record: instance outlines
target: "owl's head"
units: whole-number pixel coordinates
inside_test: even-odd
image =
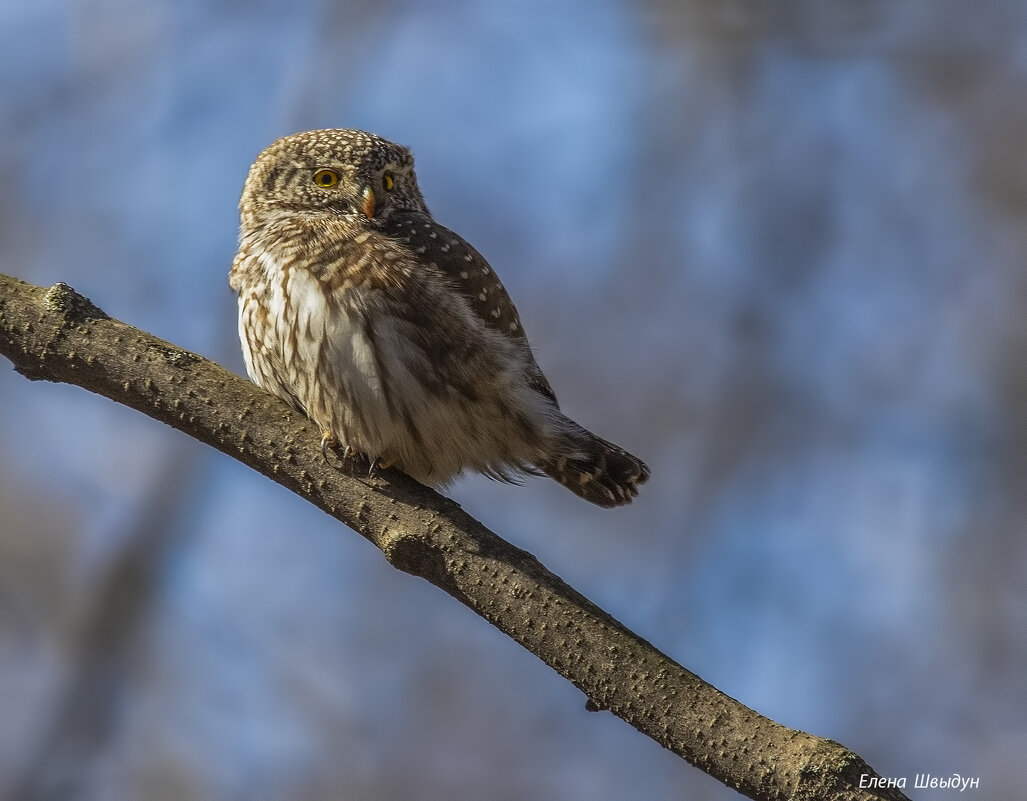
[[[409,150],[373,134],[352,129],[323,129],[294,134],[276,140],[260,154],[250,170],[239,205],[244,225],[283,213],[309,216],[342,215],[365,220],[385,219],[393,210],[427,211],[413,168],[413,157]]]

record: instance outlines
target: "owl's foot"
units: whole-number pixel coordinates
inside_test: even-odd
[[[357,450],[348,444],[341,444],[331,431],[326,430],[322,432],[320,443],[321,454],[327,463],[332,463],[339,469],[347,469],[354,474],[359,462],[365,462],[369,465],[368,474],[369,479],[376,477],[379,469],[391,466],[392,462],[377,459],[373,459]],[[330,459],[329,452],[334,457]]]
[[[322,457],[327,461],[327,455],[329,448],[333,449],[338,445],[338,441],[333,432],[329,430],[324,430],[321,437],[320,446]]]
[[[342,445],[330,430],[323,430],[320,442],[321,454],[327,463],[334,460],[329,460],[329,451],[333,454],[337,460],[335,466],[340,469],[349,466],[350,472],[354,472],[358,462],[366,462],[368,466],[367,478],[372,479],[377,478],[379,471],[393,466],[394,462],[391,458],[385,457],[372,458],[347,444]]]
[[[323,430],[320,442],[320,451],[326,463],[336,462],[336,466],[341,467],[352,460],[360,458],[360,454],[347,444],[340,447],[340,442],[331,430]],[[329,459],[329,451],[335,458]]]
[[[381,456],[373,459],[368,458],[369,463],[368,478],[373,479],[377,478],[380,470],[387,469],[394,466],[395,462],[389,457],[385,456]]]

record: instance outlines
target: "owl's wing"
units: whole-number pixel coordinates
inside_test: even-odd
[[[483,256],[472,246],[454,232],[440,225],[425,214],[413,212],[393,212],[383,222],[383,232],[405,245],[423,262],[434,266],[446,275],[455,287],[467,300],[470,307],[488,327],[522,342],[529,356],[533,370],[531,378],[534,387],[556,403],[556,397],[548,381],[535,361],[515,307],[502,283]]]

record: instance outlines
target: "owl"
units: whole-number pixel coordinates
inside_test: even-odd
[[[424,485],[443,487],[464,471],[477,471],[499,480],[514,481],[525,474],[546,474],[582,498],[605,508],[629,503],[650,474],[643,461],[585,429],[562,412],[550,384],[536,362],[512,301],[488,262],[468,242],[433,220],[419,189],[409,149],[359,130],[331,129],[300,133],[279,139],[261,153],[249,171],[240,201],[240,244],[230,274],[230,285],[238,293],[239,331],[247,372],[253,381],[289,403],[320,426],[322,449],[341,444],[346,455],[362,455],[376,465],[397,467]]]

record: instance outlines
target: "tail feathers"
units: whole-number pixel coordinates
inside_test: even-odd
[[[543,472],[571,491],[589,502],[605,508],[610,508],[630,503],[638,493],[638,486],[649,478],[650,472],[646,464],[636,457],[615,445],[581,428],[580,436],[576,437],[574,445],[577,452],[573,457],[561,457],[539,466]]]

